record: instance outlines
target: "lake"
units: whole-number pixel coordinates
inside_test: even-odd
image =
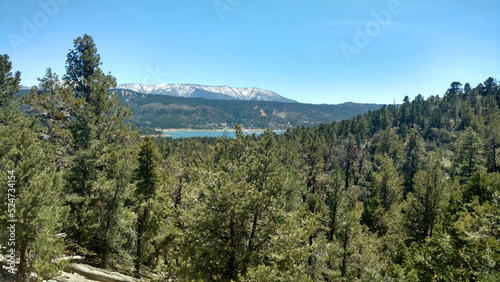
[[[171,130],[167,131],[163,131],[164,135],[175,138],[180,138],[201,137],[221,137],[225,134],[231,138],[235,138],[236,134],[234,130]],[[262,134],[265,131],[261,130],[245,130],[242,134],[246,135],[254,133],[258,135]],[[283,130],[273,130],[276,134],[280,134],[286,131]]]

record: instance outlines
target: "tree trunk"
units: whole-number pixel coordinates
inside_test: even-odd
[[[69,272],[73,272],[95,281],[110,282],[135,282],[139,280],[133,278],[116,272],[112,272],[106,271],[89,266],[81,264],[72,264],[64,271]]]
[[[144,220],[146,211],[143,211],[141,215],[139,216],[137,224],[137,246],[136,251],[135,268],[135,272],[138,276],[139,275],[141,263],[142,251],[142,238],[144,231]]]
[[[25,238],[21,243],[19,253],[20,253],[20,257],[19,259],[20,261],[18,269],[17,277],[17,281],[21,282],[28,281],[27,277],[28,271],[26,255],[27,247],[27,241]]]
[[[243,267],[243,269],[246,269],[249,262],[251,253],[253,249],[256,232],[257,225],[259,213],[257,212],[256,212],[253,217],[253,221],[252,226],[251,233],[250,235],[244,262]]]
[[[347,189],[349,186],[349,176],[350,166],[349,162],[347,162],[345,172],[345,188]]]
[[[346,263],[347,257],[347,247],[348,233],[347,235],[348,229],[347,224],[346,224],[344,232],[343,252],[343,256],[341,270],[341,277],[345,277],[346,276],[346,272],[347,262]]]
[[[237,274],[236,265],[236,260],[234,250],[229,249],[229,258],[227,264],[227,277],[226,277],[228,281],[236,281],[237,277],[236,272]],[[235,234],[234,225],[234,213],[232,212],[229,226],[230,230],[228,246],[233,242],[235,242],[234,239]]]

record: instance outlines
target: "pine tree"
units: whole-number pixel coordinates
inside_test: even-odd
[[[3,55],[0,55],[0,107],[4,107],[11,104],[14,99],[14,95],[18,92],[20,88],[21,74],[18,70],[13,75],[11,71],[12,69],[12,64],[9,60],[9,56],[6,54]]]
[[[259,269],[259,277],[265,269],[277,274],[290,271],[290,259],[285,255],[287,251],[294,251],[293,245],[307,244],[310,234],[305,230],[308,223],[297,218],[301,196],[297,179],[292,171],[287,171],[281,162],[283,152],[277,146],[274,134],[269,131],[257,142],[250,136],[245,137],[237,126],[237,138],[230,141],[227,146],[220,146],[216,153],[214,166],[200,168],[195,186],[198,194],[196,202],[191,202],[190,212],[184,216],[185,231],[186,237],[185,244],[182,248],[184,264],[180,272],[186,279],[219,280],[237,280],[240,275],[245,275],[250,268],[253,274]],[[304,270],[304,265],[295,270]]]
[[[344,172],[344,188],[347,189],[350,185],[351,181],[349,181],[353,178],[355,171],[355,165],[361,155],[356,141],[351,135],[349,138],[344,140],[341,148],[339,164]]]
[[[36,115],[40,122],[42,133],[47,137],[49,142],[57,147],[56,155],[57,164],[58,168],[65,168],[68,164],[70,156],[74,153],[73,146],[73,137],[69,130],[75,110],[74,106],[76,101],[73,94],[71,87],[60,83],[58,76],[49,68],[43,78],[38,78],[39,86],[33,88],[31,92],[23,97],[23,102],[31,106],[30,113]]]
[[[439,222],[440,217],[447,202],[447,198],[446,189],[449,185],[446,174],[442,171],[437,162],[431,156],[427,164],[427,168],[418,172],[414,178],[414,192],[407,195],[407,199],[404,205],[405,219],[405,225],[410,241],[423,242],[427,236],[431,237],[435,227]]]
[[[171,202],[167,201],[168,197],[161,197],[161,193],[163,177],[159,166],[160,156],[155,145],[149,137],[145,137],[139,155],[139,165],[134,174],[134,177],[137,181],[134,195],[136,202],[134,209],[137,216],[136,227],[136,247],[135,270],[138,275],[142,265],[150,264],[155,259],[150,257],[154,253],[160,253],[159,249],[154,250],[154,239],[158,236],[160,232],[165,232],[164,220],[168,214],[171,207]],[[160,235],[165,236],[165,234]]]
[[[406,142],[404,151],[405,153],[403,165],[402,169],[403,171],[404,182],[405,190],[405,195],[409,192],[413,192],[413,179],[415,175],[420,168],[422,162],[423,154],[423,141],[419,132],[417,128],[414,128],[408,137]]]
[[[18,110],[19,102],[14,95],[20,87],[20,73],[10,74],[11,65],[6,54],[0,57],[0,89],[2,93],[0,109],[0,177],[1,181],[0,188],[1,194],[11,199],[1,203],[1,210],[0,219],[3,230],[7,230],[8,219],[15,219],[15,245],[10,245],[15,255],[19,260],[17,276],[18,281],[26,281],[30,272],[35,272],[39,277],[46,278],[52,277],[64,266],[64,262],[53,261],[60,257],[65,247],[61,239],[55,235],[60,232],[65,221],[68,209],[63,206],[62,195],[63,180],[53,164],[53,148],[44,141],[40,141],[37,135],[38,130],[36,120],[28,117]],[[2,237],[10,234],[1,232]],[[6,238],[2,238],[2,242],[7,242]],[[10,210],[12,217],[6,212]]]
[[[74,49],[69,52],[64,78],[65,82],[72,87],[77,99],[73,107],[74,111],[69,128],[73,138],[72,146],[76,150],[67,175],[68,182],[67,189],[69,203],[71,207],[71,225],[67,228],[71,238],[77,242],[82,251],[95,251],[99,256],[103,267],[107,268],[112,265],[115,258],[120,260],[124,258],[121,243],[126,242],[128,235],[121,228],[129,223],[124,219],[129,218],[124,209],[124,201],[131,187],[127,184],[130,180],[130,173],[120,175],[109,171],[119,171],[130,172],[128,160],[130,154],[129,147],[138,135],[131,131],[131,126],[125,123],[125,119],[130,117],[130,109],[124,107],[117,95],[108,93],[109,88],[116,86],[116,79],[110,75],[104,75],[100,68],[101,62],[94,43],[92,37],[85,35],[74,40]],[[114,224],[123,220],[126,224]],[[109,162],[115,158],[118,162]]]
[[[470,280],[485,281],[496,281],[500,279],[500,243],[498,239],[500,236],[500,219],[498,211],[500,210],[500,187],[497,182],[499,178],[497,174],[488,174],[483,176],[486,183],[490,182],[494,182],[495,184],[491,200],[480,203],[479,197],[474,197],[470,205],[468,210],[462,213],[458,221],[454,224],[458,232],[460,245],[458,249],[460,263],[467,267]],[[485,191],[488,187],[482,187]]]
[[[466,131],[460,138],[458,146],[458,152],[457,163],[459,167],[460,174],[462,177],[469,178],[474,172],[483,168],[482,164],[483,162],[482,153],[483,155],[482,147],[482,143],[480,138],[478,134],[469,126]]]
[[[486,165],[488,172],[500,172],[500,110],[497,105],[494,98],[489,98],[485,114],[486,120],[485,147],[486,158],[487,160]]]
[[[402,177],[400,177],[391,159],[385,155],[384,156],[376,155],[374,162],[375,170],[371,177],[369,194],[367,199],[365,202],[365,208],[363,214],[363,220],[373,232],[377,232],[381,235],[386,234],[388,227],[385,221],[388,213],[394,211],[393,209],[400,204],[403,196]]]
[[[363,211],[363,205],[358,199],[360,192],[359,187],[354,186],[344,192],[340,203],[335,231],[335,240],[329,245],[330,251],[328,258],[330,262],[329,268],[332,270],[326,278],[327,281],[337,280],[352,281],[358,279],[362,279],[366,281],[372,281],[381,280],[380,275],[376,270],[385,268],[379,256],[379,242],[375,235],[371,234],[365,226],[361,224],[361,218]]]
[[[18,274],[18,281],[26,281],[30,272],[35,272],[38,276],[46,279],[52,277],[64,266],[64,262],[57,261],[65,247],[62,239],[56,236],[62,229],[69,208],[63,206],[62,195],[63,182],[60,174],[56,172],[52,153],[49,146],[38,139],[37,135],[28,128],[32,122],[21,113],[17,112],[16,117],[10,116],[12,122],[0,127],[0,141],[3,145],[0,163],[0,178],[6,180],[1,183],[1,190],[3,195],[14,194],[12,203],[15,210],[12,218],[6,218],[7,213],[1,213],[0,218],[4,225],[8,219],[16,219],[15,228],[15,245],[16,255],[19,259]],[[14,185],[7,185],[7,179],[15,179]],[[2,210],[7,212],[6,201],[2,203]]]

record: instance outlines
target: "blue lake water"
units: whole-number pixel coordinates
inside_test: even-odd
[[[220,130],[216,131],[198,130],[173,130],[171,131],[164,131],[164,134],[171,137],[176,138],[202,137],[221,137],[225,135],[231,138],[235,138],[236,134],[234,130]],[[255,130],[249,131],[243,131],[244,135],[255,133],[257,135],[261,134],[265,131],[259,130],[261,131]],[[272,132],[275,132],[276,134],[280,134],[284,132],[283,130],[276,130]]]

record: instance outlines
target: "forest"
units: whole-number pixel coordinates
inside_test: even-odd
[[[144,94],[119,89],[115,90],[125,106],[130,106],[133,114],[133,123],[139,127],[143,132],[149,132],[153,133],[152,129],[159,128],[223,129],[227,127],[232,128],[237,124],[246,129],[250,128],[280,130],[285,130],[289,128],[300,126],[313,126],[351,118],[361,114],[381,108],[380,104],[345,103],[336,105],[321,105],[309,104],[260,101],[210,100],[212,99],[175,97],[166,95]]]
[[[142,135],[131,123],[131,111],[116,94],[107,91],[116,86],[116,78],[101,69],[101,60],[92,37],[85,35],[74,40],[74,48],[68,53],[63,81],[50,68],[39,80],[39,85],[21,98],[15,95],[20,88],[21,72],[14,71],[8,55],[0,55],[0,192],[4,200],[0,204],[0,241],[4,258],[9,250],[18,260],[16,276],[19,281],[53,278],[69,264],[61,256],[77,254],[84,256],[86,263],[150,281],[500,281],[500,84],[492,77],[474,87],[454,81],[442,96],[405,98],[400,105],[388,105],[350,119],[290,129],[279,136],[268,130],[262,135],[243,135],[240,126],[236,125],[237,138],[168,138]],[[11,237],[8,219],[15,218],[15,247],[5,247]],[[15,203],[15,212],[7,206]],[[2,275],[7,275],[3,261]]]

